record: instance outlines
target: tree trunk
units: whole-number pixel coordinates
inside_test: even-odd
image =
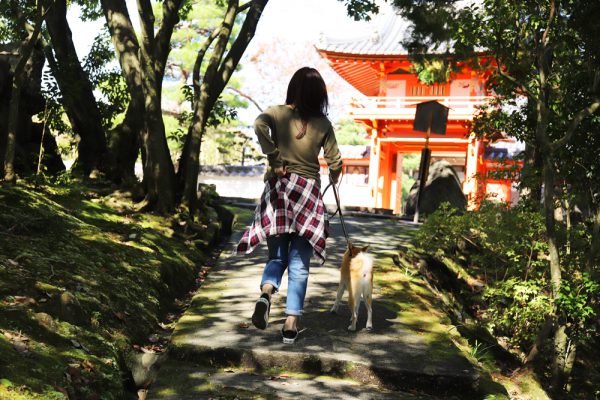
[[[35,44],[38,40],[44,18],[43,13],[44,3],[40,0],[37,5],[37,13],[35,26],[32,26],[28,23],[25,24],[25,28],[28,32],[29,36],[26,42],[21,46],[20,57],[14,69],[11,94],[11,99],[9,105],[9,114],[8,118],[6,147],[4,157],[4,179],[9,182],[15,182],[16,176],[14,169],[14,163],[19,116],[19,108],[21,89],[24,77],[24,72],[25,66],[33,51]]]
[[[198,199],[197,192],[201,143],[207,119],[219,96],[226,86],[231,76],[248,45],[254,36],[256,27],[268,0],[255,0],[251,2],[243,24],[228,53],[224,56],[227,42],[232,32],[235,18],[240,9],[238,1],[230,0],[223,22],[219,30],[218,36],[209,38],[198,54],[194,71],[194,84],[195,92],[194,113],[192,121],[181,156],[178,172],[178,187],[182,192],[181,201],[187,204],[192,218],[196,212]],[[210,43],[213,39],[217,40],[200,86],[198,73],[205,53]]]
[[[117,183],[131,182],[136,180],[135,171],[135,165],[140,151],[141,133],[144,123],[142,118],[144,111],[143,104],[139,104],[139,100],[132,98],[128,106],[123,122],[109,133],[108,152],[108,171],[109,179]]]
[[[561,283],[561,273],[557,234],[556,233],[556,225],[554,211],[555,211],[554,202],[554,191],[555,177],[553,161],[553,154],[547,154],[544,163],[543,173],[544,179],[544,205],[545,223],[550,261],[550,270],[553,298],[557,298]]]
[[[182,189],[181,202],[187,205],[192,219],[194,218],[197,209],[198,197],[197,192],[199,169],[199,157],[202,139],[205,127],[205,117],[204,113],[195,111],[192,120],[192,124],[189,130],[182,152],[179,168],[179,179],[182,184]]]
[[[4,158],[4,180],[11,183],[16,180],[16,176],[14,168],[14,163],[16,144],[16,140],[19,118],[20,95],[23,78],[23,74],[16,71],[13,79],[10,102],[9,105],[9,114],[6,147]]]
[[[592,273],[594,265],[600,265],[600,207],[596,206],[592,229],[592,234],[591,241],[587,263],[587,271]]]
[[[544,323],[541,330],[538,334],[535,342],[533,346],[530,350],[526,358],[525,363],[528,367],[529,366],[536,362],[539,355],[545,342],[550,336],[552,329],[554,326],[553,316],[555,313],[553,310],[550,315],[546,315]]]
[[[146,70],[144,82],[144,87],[146,96],[145,103],[146,116],[145,114],[146,125],[142,137],[142,142],[146,156],[144,167],[144,177],[146,184],[146,201],[151,208],[160,212],[171,212],[175,206],[175,173],[166,138],[164,124],[162,116],[160,86],[163,82],[155,79],[153,71]],[[151,62],[144,68],[152,68]]]
[[[72,34],[66,18],[67,7],[66,0],[56,0],[46,15],[46,23],[57,63],[56,68],[53,72],[59,85],[63,98],[63,104],[74,131],[80,138],[78,146],[78,156],[73,168],[87,175],[96,170],[107,171],[103,161],[106,160],[107,146],[104,130],[102,126],[101,115],[94,95],[92,86],[78,59],[72,38]]]
[[[111,134],[109,145],[110,159],[109,174],[111,179],[118,182],[134,176],[135,163],[141,144],[145,123],[144,118],[145,114],[144,93],[142,82],[142,70],[139,55],[139,44],[127,10],[126,4],[122,1],[110,0],[102,0],[102,6],[121,69],[126,82],[130,98],[125,120]]]
[[[544,206],[545,224],[547,239],[550,262],[550,273],[552,289],[552,299],[554,300],[559,296],[561,283],[561,272],[558,241],[556,230],[554,199],[555,192],[554,188],[555,180],[555,172],[553,158],[553,152],[549,147],[543,150],[545,155],[543,168],[544,186]],[[564,380],[564,360],[567,340],[566,329],[563,323],[557,321],[557,325],[554,338],[553,367],[553,388],[558,393],[562,388],[562,383]]]
[[[521,172],[522,179],[521,186],[522,191],[521,195],[530,200],[533,206],[534,205],[537,209],[541,203],[542,195],[542,179],[538,172],[542,170],[542,161],[540,157],[540,151],[530,144],[526,144],[525,149],[525,160],[523,168]]]
[[[118,0],[100,0],[113,41],[133,102],[139,102],[142,106],[143,124],[140,124],[141,132],[141,140],[144,169],[144,185],[146,189],[146,207],[161,212],[169,212],[175,207],[174,169],[166,139],[161,107],[161,87],[166,63],[170,49],[170,40],[174,27],[180,19],[178,15],[182,0],[163,0],[163,15],[161,27],[155,33],[154,20],[150,0],[138,0],[138,8],[141,25],[141,44],[134,30],[125,2]]]
[[[567,353],[563,373],[564,378],[565,376],[564,387],[564,391],[568,393],[570,390],[570,386],[569,379],[576,359],[577,351],[577,347],[575,342],[571,341],[569,346],[567,348]]]
[[[554,353],[552,371],[552,387],[555,393],[559,394],[564,391],[566,364],[569,338],[566,333],[566,328],[564,325],[560,325],[555,333],[554,342],[554,347],[553,349]]]

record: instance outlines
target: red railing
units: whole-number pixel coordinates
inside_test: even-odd
[[[488,96],[447,96],[443,97],[437,96],[407,96],[405,97],[364,97],[352,100],[350,113],[352,117],[359,119],[361,118],[372,119],[395,119],[410,120],[414,119],[417,104],[423,102],[434,100],[450,108],[448,118],[451,120],[472,120],[478,106],[486,104],[492,97]]]

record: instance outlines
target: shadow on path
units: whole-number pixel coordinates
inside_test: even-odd
[[[363,385],[372,385],[388,390],[415,390],[448,398],[459,393],[462,400],[468,398],[475,392],[478,379],[477,371],[453,344],[448,331],[452,328],[441,323],[442,315],[435,310],[435,299],[425,288],[409,281],[391,261],[391,256],[398,245],[410,239],[414,227],[392,219],[358,218],[345,218],[349,235],[356,244],[370,244],[370,250],[376,257],[376,286],[374,294],[373,331],[365,331],[366,309],[361,305],[357,333],[346,331],[351,313],[344,302],[338,314],[329,314],[339,279],[338,268],[346,243],[337,217],[331,224],[332,237],[327,241],[328,259],[324,265],[312,264],[304,315],[301,321],[301,334],[295,345],[283,345],[279,332],[285,316],[286,275],[279,295],[274,296],[269,326],[262,332],[252,326],[250,319],[259,290],[260,279],[266,256],[266,245],[261,245],[254,253],[243,256],[230,256],[227,249],[194,298],[191,306],[180,320],[173,335],[169,362],[161,371],[157,384],[153,387],[150,398],[163,400],[170,393],[185,397],[190,385],[176,386],[174,378],[193,373],[194,368],[250,368],[257,374],[269,373],[275,370],[300,372],[314,376],[326,375],[335,378],[349,378]],[[195,365],[185,372],[179,371],[174,360],[184,360]],[[228,379],[205,378],[211,385],[230,385]],[[231,239],[231,247],[242,234],[237,231]],[[367,398],[384,398],[375,396],[369,388]],[[288,392],[283,398],[295,396]]]

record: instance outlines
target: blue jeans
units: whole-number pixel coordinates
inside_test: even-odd
[[[267,242],[269,253],[269,260],[265,266],[261,282],[261,289],[264,284],[271,284],[274,288],[273,293],[277,292],[280,286],[283,274],[288,268],[288,289],[285,314],[290,315],[302,315],[304,301],[307,288],[310,260],[313,254],[313,249],[308,240],[295,234],[282,234],[268,237]]]

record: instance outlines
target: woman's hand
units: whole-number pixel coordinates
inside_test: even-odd
[[[287,170],[285,166],[280,166],[282,167],[275,167],[274,170],[275,174],[280,178],[286,175],[287,174]]]

